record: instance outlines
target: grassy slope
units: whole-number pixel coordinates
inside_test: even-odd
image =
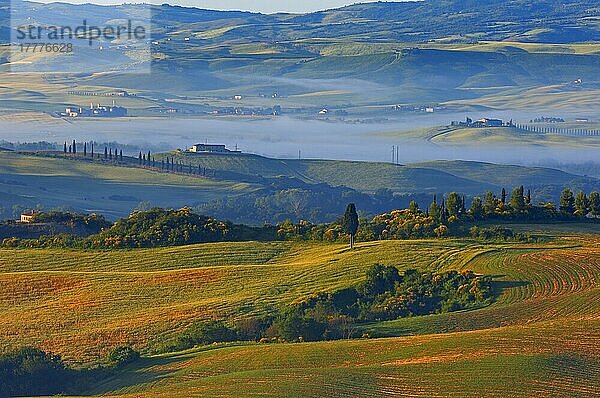
[[[95,394],[176,396],[200,394],[204,396],[249,396],[266,393],[277,396],[379,396],[386,392],[394,395],[475,397],[480,396],[588,396],[600,383],[599,350],[600,256],[598,236],[572,236],[553,243],[537,245],[503,244],[482,244],[465,241],[405,241],[364,243],[352,252],[342,245],[279,243],[235,243],[196,245],[189,247],[103,253],[32,250],[0,250],[0,309],[3,314],[0,336],[3,346],[33,344],[65,355],[72,360],[90,360],[116,344],[131,343],[141,348],[175,332],[193,319],[261,313],[269,306],[293,302],[313,293],[351,285],[362,278],[367,267],[376,262],[433,270],[468,269],[496,276],[503,295],[494,304],[480,310],[405,319],[368,326],[367,331],[402,337],[398,338],[281,345],[214,346],[179,354],[150,357],[90,392]]]
[[[534,185],[547,185],[566,186],[578,176],[551,169],[516,166],[509,166],[484,163],[459,161],[441,161],[402,165],[395,165],[388,163],[320,160],[282,160],[250,155],[195,154],[179,152],[174,156],[185,163],[199,164],[208,169],[230,171],[243,174],[260,175],[267,177],[284,176],[299,178],[310,183],[324,182],[334,186],[346,186],[362,191],[372,192],[380,188],[388,188],[400,193],[449,192],[456,190],[465,193],[480,194],[487,190],[496,190],[503,186],[508,188],[515,184]]]
[[[0,193],[11,199],[5,205],[12,202],[33,207],[40,204],[50,207],[68,207],[88,211],[98,211],[110,216],[125,216],[140,202],[149,202],[154,205],[170,207],[191,205],[226,195],[248,192],[254,188],[249,184],[229,182],[219,182],[169,174],[163,174],[140,169],[100,165],[61,159],[43,158],[8,152],[0,152]]]

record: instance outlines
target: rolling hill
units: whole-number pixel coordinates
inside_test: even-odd
[[[549,0],[533,5],[524,1],[465,2],[428,0],[419,2],[383,2],[362,4],[304,15],[266,15],[241,12],[214,11],[165,5],[152,6],[153,38],[151,74],[129,74],[126,66],[137,64],[138,50],[114,48],[119,55],[109,73],[82,73],[59,79],[47,76],[53,87],[49,90],[37,85],[25,93],[17,87],[21,78],[31,83],[31,76],[15,74],[4,88],[14,101],[0,103],[5,108],[51,112],[68,105],[85,105],[88,99],[70,95],[73,85],[94,91],[124,88],[140,96],[129,100],[136,115],[162,115],[171,107],[183,112],[207,114],[207,102],[215,106],[282,107],[289,113],[313,114],[324,107],[339,108],[350,115],[379,114],[373,106],[404,104],[440,104],[460,110],[479,105],[483,109],[514,109],[513,103],[529,109],[574,109],[583,96],[593,97],[598,87],[598,47],[599,34],[596,5],[592,0],[564,2]],[[75,23],[73,15],[88,15],[99,24],[138,15],[143,7],[129,4],[113,7],[54,3],[47,5],[25,2],[34,21]],[[34,69],[37,63],[58,67],[64,64],[61,58],[36,57],[28,60]],[[559,84],[552,96],[541,97],[533,90]],[[331,95],[316,99],[310,95],[328,90]],[[247,98],[237,102],[226,100],[240,94]],[[570,83],[579,79],[584,83],[574,89]],[[0,58],[0,70],[6,70],[9,65]],[[343,89],[336,93],[325,88],[332,86]],[[275,92],[278,98],[268,99]],[[91,52],[87,60],[95,59]]]
[[[589,396],[600,386],[598,304],[600,266],[597,236],[586,235],[583,226],[576,235],[562,231],[560,240],[541,244],[498,244],[454,240],[398,241],[363,243],[352,252],[342,245],[295,243],[226,243],[102,253],[54,250],[0,250],[0,307],[3,312],[0,331],[2,346],[32,344],[62,355],[73,363],[94,362],[111,347],[127,343],[145,351],[197,319],[233,318],[266,312],[273,306],[284,306],[318,292],[349,286],[361,279],[367,267],[376,262],[434,271],[467,269],[494,276],[502,295],[491,305],[479,310],[410,318],[367,325],[364,331],[372,336],[400,336],[396,337],[288,344],[216,344],[178,353],[147,356],[117,374],[94,384],[84,395],[107,394],[114,396],[176,396],[200,394],[204,396],[251,396],[266,394],[276,396],[370,396],[393,395],[470,397]]]
[[[408,203],[378,202],[378,195],[383,191],[391,200],[393,193],[399,194],[407,200],[415,199],[425,204],[433,194],[441,195],[456,191],[471,197],[489,190],[499,193],[502,188],[509,190],[518,185],[523,185],[532,191],[534,201],[543,200],[557,201],[563,188],[567,187],[588,192],[599,189],[600,183],[596,178],[580,176],[552,169],[459,161],[442,161],[403,165],[386,163],[321,160],[303,160],[277,159],[247,154],[196,154],[178,151],[155,155],[158,163],[167,156],[186,165],[192,165],[192,170],[207,169],[208,179],[195,175],[165,173],[156,168],[137,168],[137,162],[131,158],[132,165],[120,165],[76,160],[53,155],[22,152],[0,151],[0,194],[3,218],[17,217],[20,211],[37,208],[74,210],[87,213],[98,212],[112,219],[125,216],[135,209],[155,206],[171,208],[208,206],[206,211],[216,211],[221,218],[254,223],[259,221],[228,213],[218,200],[256,200],[281,193],[292,194],[296,191],[308,195],[323,195],[329,202],[320,204],[328,209],[312,221],[319,222],[332,221],[337,215],[335,204],[343,197],[369,201],[364,203],[365,211],[377,214]]]
[[[507,188],[523,184],[535,188],[543,188],[556,192],[566,186],[582,187],[596,189],[600,183],[594,178],[579,176],[548,168],[498,165],[488,163],[461,161],[440,161],[401,165],[396,165],[389,163],[316,160],[275,159],[249,154],[234,155],[224,154],[199,154],[177,151],[168,154],[186,164],[200,165],[209,169],[235,173],[240,176],[256,176],[273,177],[282,176],[297,178],[310,183],[325,183],[335,186],[344,186],[365,192],[372,192],[386,188],[398,193],[409,194],[459,191],[466,194],[477,195],[487,190],[499,191],[503,187]]]
[[[258,188],[253,184],[219,181],[212,181],[178,175],[156,173],[146,170],[75,162],[71,160],[30,156],[0,150],[0,195],[4,217],[9,217],[14,207],[17,211],[39,207],[70,209],[78,211],[104,213],[109,219],[128,215],[134,208],[144,203],[168,207],[180,207],[209,201],[216,198],[251,192]]]

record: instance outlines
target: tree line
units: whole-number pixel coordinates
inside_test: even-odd
[[[98,215],[83,216],[39,213],[35,219],[57,221],[65,219],[90,225],[102,230],[85,238],[69,235],[49,235],[34,239],[5,238],[1,244],[5,247],[73,247],[95,249],[107,249],[174,246],[208,242],[231,241],[250,241],[299,240],[341,242],[349,242],[352,248],[355,241],[369,241],[387,239],[403,239],[457,236],[489,237],[495,239],[524,241],[532,238],[525,234],[515,234],[505,228],[469,228],[478,222],[489,221],[498,223],[564,221],[600,222],[600,197],[597,191],[586,194],[580,191],[576,195],[568,188],[563,191],[558,207],[551,202],[532,205],[530,191],[526,193],[521,185],[514,189],[509,199],[504,188],[498,198],[491,192],[487,192],[482,199],[476,196],[468,209],[465,196],[453,192],[439,201],[436,195],[426,211],[421,210],[417,202],[412,201],[407,209],[396,210],[367,219],[360,219],[354,202],[348,205],[345,213],[332,223],[314,224],[302,220],[297,223],[287,220],[276,225],[251,226],[233,223],[194,213],[189,207],[177,210],[155,208],[148,211],[137,211],[127,218],[120,219],[111,225]]]

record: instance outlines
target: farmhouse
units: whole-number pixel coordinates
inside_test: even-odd
[[[470,127],[477,128],[496,127],[511,126],[513,121],[511,121],[505,124],[503,120],[498,119],[486,118],[482,118],[478,120],[474,121],[467,117],[465,121],[456,122],[454,121],[450,124],[453,126]]]
[[[474,127],[502,127],[503,125],[503,121],[499,119],[495,119],[483,118],[474,122]]]
[[[189,150],[189,152],[198,153],[202,152],[215,153],[241,153],[237,149],[233,151],[226,148],[226,146],[222,144],[194,144]]]
[[[20,221],[22,223],[32,223],[34,215],[36,214],[35,211],[30,211],[32,212],[26,212],[21,214]]]

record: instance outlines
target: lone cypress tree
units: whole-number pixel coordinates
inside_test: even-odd
[[[87,143],[84,143],[84,147],[83,152],[84,157],[87,156]]]
[[[122,163],[123,159],[123,153],[121,148],[119,155],[119,159]]]
[[[502,188],[501,196],[501,200],[502,204],[506,204],[506,200],[507,196],[505,188]]]
[[[66,155],[67,151],[67,144],[65,140],[64,145],[64,147],[63,151]]]
[[[342,220],[342,228],[344,232],[350,235],[350,248],[353,249],[354,245],[354,237],[356,234],[358,229],[359,223],[358,215],[356,211],[356,207],[354,203],[349,203],[347,208]]]

